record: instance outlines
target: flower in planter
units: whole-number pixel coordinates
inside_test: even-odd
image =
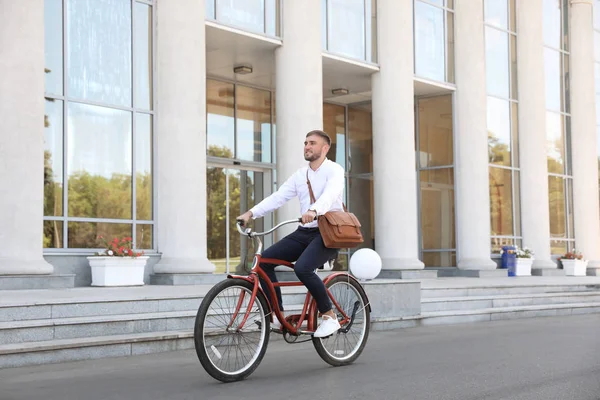
[[[567,260],[583,260],[583,256],[581,252],[579,252],[575,249],[572,250],[574,251],[565,253],[563,256],[558,258],[558,260],[566,259]]]
[[[102,236],[98,236],[98,239],[102,241],[105,249],[103,252],[98,252],[94,255],[99,256],[105,256],[128,257],[137,257],[142,256],[145,252],[138,252],[134,251],[133,246],[132,237],[125,237],[120,239],[115,237],[110,243]]]
[[[517,246],[516,251],[516,257],[519,258],[533,258],[533,257],[535,254],[536,253],[527,247],[522,248],[522,249]]]

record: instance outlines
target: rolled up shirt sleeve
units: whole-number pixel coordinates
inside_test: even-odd
[[[251,209],[253,219],[260,218],[269,213],[277,209],[296,196],[297,195],[295,180],[295,174],[288,178],[281,187],[277,191],[266,198]]]
[[[345,184],[344,169],[339,164],[335,164],[332,173],[327,182],[325,189],[321,195],[317,200],[310,208],[316,211],[318,215],[322,215],[331,210],[337,200],[342,198]]]

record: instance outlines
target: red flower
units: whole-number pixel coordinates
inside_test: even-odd
[[[133,256],[133,252],[130,248],[128,251],[128,255],[131,256]]]

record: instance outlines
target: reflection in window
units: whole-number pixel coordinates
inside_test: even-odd
[[[543,0],[543,29],[544,45],[557,49],[561,49],[561,0]]]
[[[484,12],[485,22],[489,24],[497,26],[506,30],[508,29],[508,2],[505,0],[484,0]]]
[[[490,202],[491,236],[513,236],[515,232],[513,228],[513,210],[512,187],[513,182],[512,177],[512,170],[508,169],[493,167],[489,167],[490,193]]]
[[[488,94],[505,98],[509,98],[509,90],[510,86],[509,81],[509,34],[487,26],[485,28],[485,36],[487,87]]]
[[[349,161],[348,170],[350,174],[367,174],[373,172],[373,166],[372,127],[372,112],[354,107],[348,107],[348,136],[349,140],[348,147],[348,159]]]
[[[420,172],[421,226],[422,247],[424,250],[431,249],[452,249],[456,247],[455,236],[455,223],[454,190],[453,168],[442,168],[444,169],[425,170]]]
[[[559,52],[548,48],[544,48],[544,65],[545,69],[544,73],[545,79],[546,108],[557,111],[561,110],[561,57]]]
[[[152,140],[153,136],[152,129],[152,117],[148,114],[136,113],[136,133],[135,153],[136,173],[136,219],[141,220],[152,220],[153,193],[152,158]]]
[[[324,5],[326,4],[325,13],[327,23],[324,27],[324,34],[326,38],[326,49],[331,52],[362,60],[366,58],[366,49],[367,41],[365,37],[366,28],[365,23],[370,18],[364,18],[371,13],[366,10],[371,7],[371,0],[322,0]]]
[[[132,237],[132,224],[122,224],[95,222],[69,222],[68,231],[68,240],[67,247],[74,248],[103,248],[102,242],[98,239],[99,235],[109,239],[116,238]]]
[[[271,36],[279,35],[278,30],[279,0],[206,0],[206,18],[214,19],[225,24],[234,26],[248,31],[264,33]]]
[[[63,23],[62,0],[46,0],[44,4],[45,22],[44,26],[45,34],[44,38],[45,42],[45,92],[59,95],[63,95]]]
[[[417,99],[417,148],[420,189],[419,193],[420,229],[420,241],[423,261],[426,267],[455,266],[456,262],[454,250],[456,246],[455,231],[455,204],[453,156],[453,136],[452,99],[451,95]]]
[[[152,52],[152,5],[126,0],[44,0],[46,71],[46,107],[44,123],[44,235],[43,244],[45,248],[99,248],[97,236],[132,236],[138,248],[153,249],[153,204],[152,125],[153,121]],[[63,12],[66,16],[66,34],[63,38]],[[64,206],[63,182],[68,188]],[[68,62],[63,66],[63,47]],[[124,221],[120,224],[106,219],[116,219]],[[64,91],[62,80],[63,72],[66,76]],[[91,221],[72,221],[73,217]]]
[[[565,178],[554,176],[548,176],[549,191],[550,213],[550,234],[552,239],[567,239],[566,220],[566,216],[565,209],[566,211],[565,192]]]
[[[546,112],[546,119],[547,145],[548,169],[548,173],[561,174],[565,174],[565,154],[563,128],[563,116],[560,114],[552,112]]]
[[[506,166],[511,166],[511,128],[510,105],[509,101],[491,97],[487,97],[487,115],[488,137],[488,145],[489,163]]]
[[[323,124],[324,130],[330,137],[332,141],[331,149],[328,154],[329,159],[339,164],[346,169],[345,161],[346,159],[346,154],[345,149],[346,143],[345,136],[346,132],[345,125],[345,112],[346,108],[342,106],[325,103],[323,105]]]
[[[211,80],[207,80],[207,139],[208,155],[212,156],[228,158],[234,158],[235,127],[234,122],[234,85],[232,84]]]
[[[373,249],[374,243],[374,207],[373,209],[374,200],[373,181],[369,179],[356,178],[350,177],[348,181],[349,202],[348,207],[357,217],[361,224],[361,230],[363,235],[364,241],[359,247],[360,248],[364,247]]]
[[[418,104],[418,142],[419,146],[418,157],[418,163],[421,168],[440,166],[449,166],[453,164],[453,142],[452,97],[448,95],[430,98],[419,99]]]
[[[63,102],[55,99],[46,99],[45,106],[44,155],[44,216],[63,216],[63,108]]]
[[[132,190],[131,179],[132,169],[131,112],[75,103],[70,103],[68,110],[68,150],[67,154],[68,176],[68,215],[74,217],[131,219]]]
[[[414,4],[415,10],[415,25],[414,29],[415,43],[415,71],[418,76],[444,82],[446,77],[445,64],[445,37],[444,10],[416,0]]]
[[[237,158],[239,159],[260,162],[271,162],[271,92],[242,86],[237,86],[236,92],[237,108],[236,120],[237,136]]]
[[[135,2],[135,8],[136,18],[135,25],[136,29],[135,38],[135,76],[136,80],[135,89],[135,100],[137,107],[148,110],[152,109],[152,94],[151,90],[152,86],[152,9],[150,6]]]
[[[124,106],[132,106],[132,78],[131,29],[132,25],[131,6],[130,1],[116,0],[67,0],[67,35],[66,39],[68,59],[67,74],[69,95],[75,98]]]

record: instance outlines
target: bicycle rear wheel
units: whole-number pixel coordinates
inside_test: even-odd
[[[223,382],[232,382],[244,379],[256,369],[262,360],[266,351],[269,339],[270,321],[266,299],[262,293],[258,293],[246,322],[240,331],[239,327],[245,316],[252,293],[253,287],[252,283],[242,279],[227,279],[214,286],[208,293],[201,303],[195,320],[194,339],[197,356],[204,369],[214,378]],[[234,313],[240,303],[239,313],[234,317]]]
[[[347,323],[337,332],[327,338],[312,338],[313,344],[320,357],[326,362],[333,366],[341,366],[353,363],[361,354],[366,344],[370,329],[370,312],[366,295],[363,288],[359,283],[345,275],[341,275],[334,278],[327,283],[327,287],[345,314],[350,317],[354,315],[351,321]],[[334,305],[334,310],[338,316],[338,320],[342,321],[342,316],[339,310]]]

